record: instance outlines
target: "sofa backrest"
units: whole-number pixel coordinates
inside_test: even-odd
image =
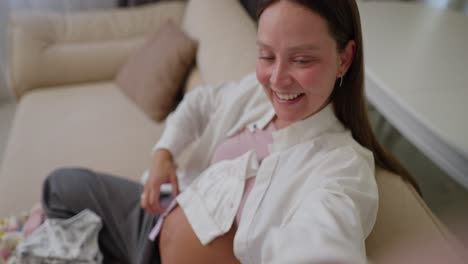
[[[18,98],[27,91],[35,88],[107,80],[112,80],[129,55],[166,21],[171,18],[179,26],[182,22],[186,2],[174,1],[176,2],[166,2],[129,9],[120,9],[68,14],[18,14],[12,17],[10,24],[10,53],[9,70],[10,82],[15,94]]]
[[[197,56],[197,66],[204,82],[212,84],[218,84],[226,81],[237,80],[249,73],[255,71],[256,55],[256,25],[243,8],[238,0],[190,0],[187,5],[183,23],[183,27],[188,34],[193,38],[199,41]]]

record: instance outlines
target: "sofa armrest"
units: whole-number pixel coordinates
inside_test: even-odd
[[[423,241],[437,241],[440,252],[449,252],[454,257],[458,257],[462,256],[462,245],[440,220],[434,215],[410,183],[404,181],[401,177],[383,169],[377,168],[376,173],[376,178],[379,190],[379,209],[375,225],[373,230],[366,241],[366,246],[368,257],[372,260],[380,260],[391,256],[398,250],[402,250],[401,246],[405,245],[410,248]],[[447,263],[453,263],[448,260]]]
[[[178,1],[173,2],[165,2],[134,8],[65,14],[23,13],[14,15],[10,21],[10,44],[9,73],[11,85],[17,98],[29,90],[41,87],[54,86],[85,82],[109,80],[113,79],[120,67],[125,62],[128,55],[144,42],[148,35],[156,31],[165,21],[172,19],[176,24],[180,25],[184,15],[185,3]]]

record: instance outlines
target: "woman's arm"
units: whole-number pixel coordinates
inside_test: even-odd
[[[173,157],[177,157],[183,150],[188,145],[202,134],[206,127],[211,116],[216,110],[222,99],[223,92],[229,84],[223,84],[225,85],[200,87],[192,91],[187,94],[174,112],[170,114],[166,120],[165,129],[160,139],[153,149],[153,153],[160,149],[165,149],[171,152]]]
[[[320,166],[324,170],[318,187],[310,191],[304,198],[289,220],[282,226],[271,229],[262,247],[262,263],[366,263],[365,240],[373,227],[377,213],[378,201],[378,191],[374,176],[374,169],[363,159],[346,155],[337,159],[330,159]]]
[[[172,193],[173,197],[177,196],[179,192],[179,187],[176,172],[176,164],[175,159],[182,151],[187,146],[195,139],[201,135],[205,129],[209,121],[211,114],[215,112],[222,99],[222,92],[228,84],[216,87],[200,87],[193,91],[188,93],[177,109],[170,115],[166,121],[166,126],[161,138],[153,149],[153,160],[148,179],[145,185],[144,191],[141,198],[141,206],[148,212],[153,214],[162,213],[164,209],[161,207],[159,202],[161,185],[169,182],[172,186]]]

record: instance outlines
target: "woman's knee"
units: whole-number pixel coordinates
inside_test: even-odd
[[[87,185],[94,180],[95,176],[93,172],[87,169],[75,168],[61,168],[53,171],[48,175],[43,184],[42,197],[42,201],[43,207],[49,215],[52,215],[56,217],[66,217],[61,215],[55,215],[53,214],[65,212],[70,205],[74,205],[79,198],[82,197],[83,192],[87,189]]]
[[[44,198],[48,198],[51,194],[68,193],[74,190],[79,190],[81,186],[90,182],[94,180],[95,176],[93,172],[87,169],[77,168],[60,168],[56,169],[49,174],[45,180],[43,186],[43,192]]]
[[[94,173],[91,171],[87,169],[79,168],[60,168],[54,170],[47,176],[46,181],[46,182],[51,183],[59,183],[64,181],[71,182],[75,181],[78,176],[81,180],[83,180],[87,177],[93,177]]]

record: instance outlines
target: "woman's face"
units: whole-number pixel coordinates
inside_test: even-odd
[[[336,43],[329,33],[326,22],[323,18],[314,12],[290,1],[278,1],[263,12],[259,20],[257,39],[258,49],[258,57],[256,70],[257,76],[272,104],[276,113],[275,124],[277,128],[282,128],[314,114],[326,106],[333,89],[336,79],[345,73],[350,63],[355,42],[351,41],[342,53],[338,53]]]

